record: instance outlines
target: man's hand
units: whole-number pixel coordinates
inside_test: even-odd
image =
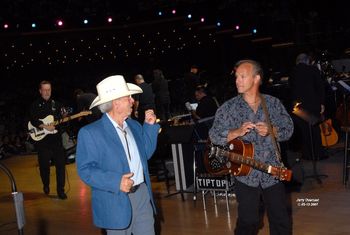
[[[123,192],[128,193],[133,185],[134,185],[134,181],[130,178],[135,174],[133,173],[127,173],[129,174],[124,174],[122,177],[120,185],[120,190]]]
[[[46,130],[51,132],[55,130],[55,126],[51,124],[51,125],[40,124],[42,125],[38,126],[43,129],[47,129]]]
[[[257,124],[256,122],[255,128],[257,133],[261,136],[267,136],[269,133],[269,131],[267,123],[263,122],[258,122]]]
[[[153,125],[156,121],[156,115],[155,115],[153,110],[151,109],[147,110],[145,112],[145,121],[143,122]]]
[[[227,139],[228,142],[239,137],[243,136],[248,133],[253,129],[254,129],[256,125],[254,123],[250,122],[244,122],[239,129],[230,130],[228,134]]]

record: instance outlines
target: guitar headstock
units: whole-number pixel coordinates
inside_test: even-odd
[[[292,171],[286,168],[282,167],[271,167],[271,171],[270,173],[278,179],[282,181],[291,181],[292,175]]]
[[[211,144],[210,151],[210,157],[219,157],[226,156],[228,151],[226,150],[224,146],[212,145]]]

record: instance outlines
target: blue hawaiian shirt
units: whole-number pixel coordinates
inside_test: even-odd
[[[229,130],[238,128],[245,122],[250,121],[254,123],[261,122],[266,122],[265,115],[261,104],[260,104],[256,113],[251,109],[241,95],[238,95],[225,102],[217,111],[213,125],[209,132],[209,136],[213,144],[223,145],[227,144],[227,137]],[[277,128],[277,141],[285,141],[289,139],[293,133],[294,127],[292,119],[279,99],[269,95],[264,94],[270,119],[272,125]],[[254,147],[254,159],[261,162],[274,166],[280,166],[281,164],[277,158],[275,149],[270,134],[264,137],[259,135],[256,131],[253,130],[239,138],[252,143]],[[246,176],[236,176],[236,180],[237,180],[251,187],[258,187],[259,185],[263,188],[269,187],[279,182],[279,180],[269,174],[254,169]]]

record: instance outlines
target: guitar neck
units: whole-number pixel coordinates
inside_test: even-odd
[[[236,164],[245,165],[250,167],[261,171],[272,175],[277,178],[277,179],[282,180],[290,181],[292,176],[292,171],[282,166],[282,167],[278,166],[274,166],[254,160],[253,157],[253,153],[250,153],[249,148],[245,149],[248,151],[244,152],[248,155],[246,156],[242,154],[231,151],[227,151],[223,149],[217,148],[212,148],[212,154],[215,156],[222,156],[227,157],[229,161],[234,163]],[[229,149],[235,149],[240,151],[240,146],[238,144],[235,146],[231,146],[233,147]],[[240,172],[235,172],[233,173],[237,174]],[[252,157],[246,157],[250,155]],[[232,145],[235,143],[231,143]],[[245,151],[241,151],[242,153]]]
[[[247,165],[254,168],[264,172],[269,173],[269,171],[270,165],[256,161],[252,158],[245,157],[239,154],[237,154],[233,152],[225,152],[224,155],[231,161],[238,164],[242,164]]]
[[[78,114],[77,114],[70,116],[54,121],[54,125],[58,125],[58,124],[66,122],[71,120],[82,116],[79,112]]]

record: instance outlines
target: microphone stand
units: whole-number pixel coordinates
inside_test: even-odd
[[[315,149],[313,139],[313,123],[308,123],[309,127],[309,131],[311,144],[312,165],[313,169],[313,174],[306,176],[304,176],[304,179],[311,178],[312,178],[316,179],[319,184],[323,184],[322,183],[321,177],[328,177],[327,175],[323,174],[318,174],[316,165],[317,161],[315,153]]]
[[[13,197],[16,214],[17,224],[18,230],[18,234],[20,235],[24,235],[23,228],[25,224],[25,216],[23,204],[23,195],[21,192],[17,192],[17,189],[14,177],[13,176],[9,169],[3,164],[0,161],[0,168],[9,178],[11,185],[12,193],[12,197]]]

